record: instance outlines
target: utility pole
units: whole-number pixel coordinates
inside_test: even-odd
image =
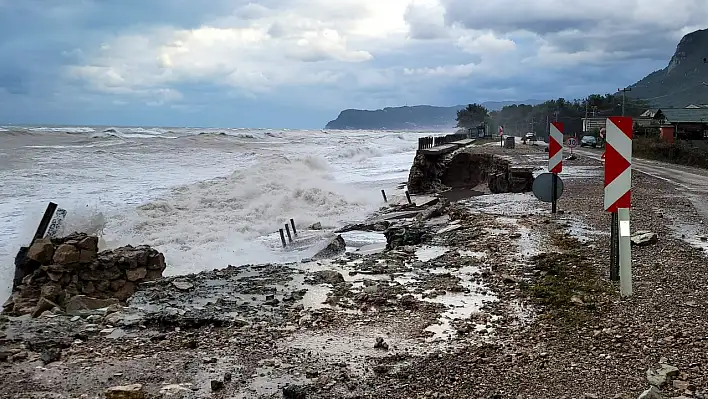
[[[587,127],[588,123],[587,119],[588,117],[588,101],[586,98],[585,103],[585,117],[583,123],[583,132],[587,132],[588,131]]]
[[[626,92],[631,91],[631,88],[625,88],[621,89],[618,89],[618,91],[622,91],[622,116],[625,116],[625,106]]]

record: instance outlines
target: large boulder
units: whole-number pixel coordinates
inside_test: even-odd
[[[334,257],[343,253],[346,251],[346,245],[344,240],[341,235],[337,235],[333,238],[332,238],[324,248],[316,253],[311,259],[318,260],[325,259]]]

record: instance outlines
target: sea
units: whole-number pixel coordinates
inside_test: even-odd
[[[101,235],[101,248],[108,249],[124,245],[149,244],[165,254],[168,266],[165,275],[179,275],[243,264],[293,262],[312,256],[327,238],[327,232],[348,223],[362,220],[385,204],[380,190],[385,190],[390,202],[400,198],[417,146],[417,139],[431,132],[240,129],[67,126],[0,126],[0,302],[10,294],[16,250],[30,242],[49,201],[68,211],[62,232],[81,231]],[[292,218],[307,242],[282,248],[279,230]],[[382,238],[358,236],[356,245],[365,245]],[[309,232],[307,226],[320,221],[326,231]]]

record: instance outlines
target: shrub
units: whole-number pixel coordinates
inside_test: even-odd
[[[678,140],[674,143],[670,143],[658,137],[639,137],[635,136],[633,143],[633,154],[638,157],[656,160],[671,163],[704,168],[708,169],[708,142],[704,140]]]

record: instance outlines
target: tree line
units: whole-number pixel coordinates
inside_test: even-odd
[[[570,101],[560,98],[553,100],[549,100],[537,105],[529,105],[525,104],[506,106],[499,111],[489,111],[484,106],[474,103],[461,110],[457,111],[457,127],[476,129],[481,123],[485,123],[494,136],[498,131],[499,126],[503,126],[505,134],[521,136],[528,132],[534,132],[540,137],[546,137],[548,133],[548,124],[552,121],[564,122],[565,134],[582,134],[583,130],[582,120],[585,116],[594,117],[622,116],[622,94],[594,94],[582,99],[577,99]],[[639,116],[649,108],[649,104],[642,100],[626,97],[625,102],[625,115],[635,117]]]

